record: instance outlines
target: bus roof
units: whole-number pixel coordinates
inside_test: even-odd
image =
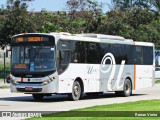
[[[26,34],[30,35],[34,34],[45,35],[53,36],[58,39],[68,40],[83,41],[103,43],[114,43],[125,44],[129,44],[134,45],[132,44],[143,46],[143,45],[148,46],[154,46],[154,44],[149,42],[140,42],[134,41],[131,39],[125,39],[124,37],[118,36],[109,35],[101,34],[94,34],[90,33],[84,34],[71,34],[67,32],[53,32],[49,33],[25,33],[12,36],[15,37],[21,35],[28,35]]]
[[[67,33],[61,32],[63,33],[50,33],[51,35],[56,36],[60,39],[66,40],[85,41],[92,42],[96,42],[100,43],[98,42],[105,43],[113,43],[128,44],[133,44],[133,40],[128,40],[123,37],[119,36],[108,35],[100,34],[89,34],[91,33],[85,34],[73,34]]]

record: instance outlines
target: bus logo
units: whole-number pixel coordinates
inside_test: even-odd
[[[115,58],[112,53],[107,53],[107,55],[106,53],[102,59],[101,64],[101,72],[103,73],[107,73],[111,71],[108,82],[107,86],[108,88],[108,90],[112,90],[112,79],[114,78],[116,70],[116,65]],[[120,81],[124,68],[125,60],[122,60],[120,68],[118,74],[116,82],[113,88],[114,89],[118,89],[122,87],[123,85],[124,84],[120,85],[119,86]],[[106,61],[109,60],[110,60],[110,64],[108,68],[106,68]]]

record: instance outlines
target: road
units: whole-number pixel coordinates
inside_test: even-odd
[[[44,101],[39,102],[34,100],[31,95],[27,94],[17,93],[11,93],[9,89],[0,89],[0,111],[67,111],[72,109],[76,109],[94,106],[99,105],[111,104],[118,103],[128,102],[141,100],[156,99],[160,99],[160,84],[156,84],[155,86],[150,88],[137,90],[133,91],[133,95],[129,97],[115,97],[115,94],[113,93],[107,93],[103,95],[101,95],[97,97],[93,97],[83,96],[85,97],[81,100],[77,101],[69,101],[66,95],[54,95],[50,97],[46,97],[44,100]]]

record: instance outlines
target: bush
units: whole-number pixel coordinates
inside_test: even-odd
[[[0,66],[0,78],[4,78],[4,65],[2,63]],[[6,73],[6,76],[10,74],[10,65],[6,65],[5,69]]]

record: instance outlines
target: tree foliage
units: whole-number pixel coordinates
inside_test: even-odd
[[[104,14],[102,10],[103,6],[95,0],[68,0],[66,4],[66,11],[49,12],[43,9],[39,12],[28,12],[27,9],[28,8],[27,3],[33,0],[8,0],[6,7],[0,8],[0,46],[4,46],[11,43],[11,36],[21,33],[28,32],[38,32],[42,33],[57,32],[83,33],[94,33],[116,35],[123,36],[123,37],[137,41],[142,41],[153,42],[158,48],[160,44],[160,10],[159,6],[160,6],[159,0],[112,0],[114,8]]]
[[[160,9],[160,1],[158,0],[112,0],[113,3],[115,8],[117,8],[123,11],[131,10],[132,8],[137,7],[142,9],[146,8],[152,10],[153,9],[159,11]]]
[[[18,0],[14,1],[15,0],[8,0],[7,3],[6,9],[3,9],[1,13],[1,18],[2,18],[4,22],[2,26],[1,27],[1,33],[0,40],[1,46],[6,46],[4,45],[10,44],[12,35],[13,35],[26,32],[34,32],[34,28],[31,21],[30,21],[28,12],[27,11],[27,7],[28,7],[26,3],[22,1]]]

